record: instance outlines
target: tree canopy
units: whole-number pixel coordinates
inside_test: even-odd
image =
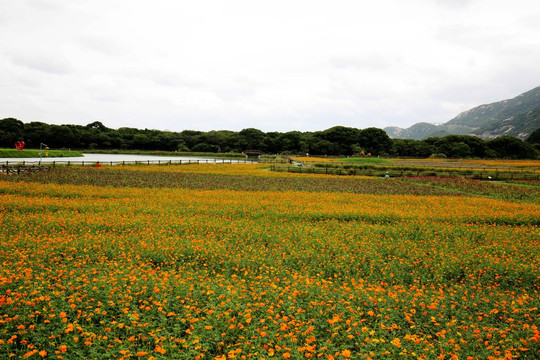
[[[47,143],[51,148],[149,150],[207,152],[242,152],[246,150],[258,150],[270,154],[284,153],[341,156],[356,156],[362,153],[374,156],[388,156],[426,158],[434,154],[441,154],[450,158],[537,158],[538,152],[532,144],[538,144],[540,136],[537,130],[524,142],[516,138],[505,136],[487,141],[475,136],[463,135],[450,135],[442,137],[434,137],[423,140],[391,139],[384,130],[373,127],[363,129],[341,126],[336,126],[322,131],[310,132],[291,131],[282,133],[278,132],[264,132],[255,128],[247,128],[238,132],[226,130],[214,130],[206,132],[191,130],[176,132],[123,127],[118,129],[112,129],[97,120],[85,126],[79,125],[51,125],[41,122],[24,123],[14,118],[0,119],[0,147],[13,148],[15,141],[25,141],[27,148],[39,148],[40,143]]]

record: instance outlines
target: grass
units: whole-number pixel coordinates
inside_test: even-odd
[[[372,159],[379,163],[370,163],[371,158],[358,158],[367,162],[350,163],[323,158],[302,158],[303,166],[298,167],[287,164],[275,165],[270,168],[275,171],[320,174],[348,175],[385,176],[387,172],[392,177],[434,176],[445,177],[457,177],[496,180],[540,180],[540,161],[536,160],[519,161],[501,160],[471,160],[409,159]]]
[[[339,161],[347,163],[362,164],[390,164],[394,161],[387,159],[380,158],[366,157],[352,157],[350,158],[345,158],[339,159]]]
[[[237,159],[240,158],[245,158],[246,156],[240,153],[218,153],[196,152],[189,152],[167,151],[155,151],[133,150],[86,150],[83,152],[90,153],[120,154],[150,155],[163,156],[195,157],[225,158]]]
[[[0,149],[0,158],[33,158],[40,157],[40,151],[43,158],[48,157],[78,157],[83,156],[80,152],[76,151],[66,150],[48,150],[28,149],[19,150],[13,149]]]
[[[284,173],[263,171],[264,164],[193,164],[164,166],[60,167],[47,172],[0,178],[0,328],[0,358],[207,359],[376,359],[380,358],[433,359],[472,359],[535,358],[540,355],[539,332],[540,229],[539,182],[529,181],[526,186],[465,179],[389,179]]]

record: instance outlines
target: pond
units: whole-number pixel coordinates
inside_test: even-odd
[[[196,157],[166,156],[145,155],[125,154],[92,154],[85,154],[81,157],[57,157],[27,158],[0,158],[0,164],[17,164],[21,163],[28,164],[41,164],[71,164],[76,165],[97,163],[97,162],[108,165],[144,163],[152,164],[167,163],[186,163],[190,162],[209,163],[232,163],[259,162],[256,160],[254,161],[242,159],[235,159],[235,160],[216,158]]]

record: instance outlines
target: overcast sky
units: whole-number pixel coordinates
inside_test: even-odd
[[[239,130],[252,127],[266,131],[317,131],[340,125],[359,128],[395,126],[406,127],[418,122],[442,123],[475,106],[514,97],[540,85],[540,2],[536,0],[259,0],[0,0],[0,118],[14,117],[25,122],[40,121],[52,124],[87,124],[98,120],[110,128],[129,127],[168,130]]]

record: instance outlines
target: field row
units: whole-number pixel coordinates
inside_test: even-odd
[[[536,181],[506,183],[481,181],[472,179],[437,177],[383,178],[361,177],[357,176],[344,178],[338,176],[318,174],[297,174],[268,171],[263,164],[192,164],[186,165],[122,166],[109,168],[67,167],[54,168],[55,171],[38,173],[28,176],[15,176],[5,177],[5,180],[20,182],[30,181],[47,183],[123,187],[156,188],[180,188],[202,190],[285,191],[370,194],[418,195],[485,196],[503,200],[533,202],[540,204],[540,183]]]

